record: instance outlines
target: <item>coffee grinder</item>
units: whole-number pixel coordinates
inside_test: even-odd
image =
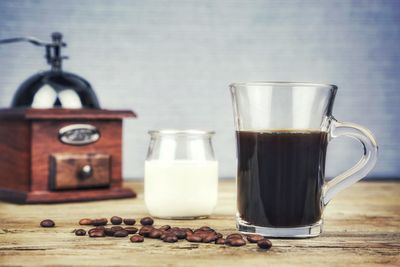
[[[0,40],[0,44],[19,42],[28,42],[45,48],[47,63],[51,66],[51,70],[37,73],[23,82],[15,93],[10,108],[0,109],[0,199],[13,202],[24,203],[49,203],[109,199],[135,197],[135,192],[122,186],[122,140],[123,118],[136,118],[135,112],[128,110],[108,110],[100,108],[98,100],[89,82],[77,75],[62,70],[62,61],[67,58],[60,53],[67,43],[63,42],[61,33],[53,33],[51,37],[53,42],[47,43],[32,37],[25,37]]]

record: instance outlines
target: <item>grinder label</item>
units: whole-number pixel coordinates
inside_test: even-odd
[[[59,140],[63,143],[71,145],[84,145],[96,142],[100,137],[100,133],[98,129],[94,126],[89,124],[71,124],[60,129],[59,132]]]

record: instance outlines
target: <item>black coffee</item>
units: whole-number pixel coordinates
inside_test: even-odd
[[[322,209],[321,195],[324,178],[325,159],[328,140],[326,132],[301,130],[257,131],[237,131],[238,160],[238,211],[241,219],[252,225],[270,227],[293,227],[309,225],[315,223],[321,219]]]

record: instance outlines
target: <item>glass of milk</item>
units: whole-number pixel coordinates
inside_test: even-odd
[[[162,130],[158,131],[149,131],[151,139],[145,164],[144,195],[146,207],[151,215],[155,217],[167,219],[190,219],[209,217],[217,204],[218,176],[218,163],[215,159],[211,140],[214,132],[198,130]]]

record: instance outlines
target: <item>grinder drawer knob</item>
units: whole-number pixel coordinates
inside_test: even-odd
[[[79,172],[79,178],[81,179],[85,179],[90,178],[93,174],[93,169],[91,165],[84,165]]]

